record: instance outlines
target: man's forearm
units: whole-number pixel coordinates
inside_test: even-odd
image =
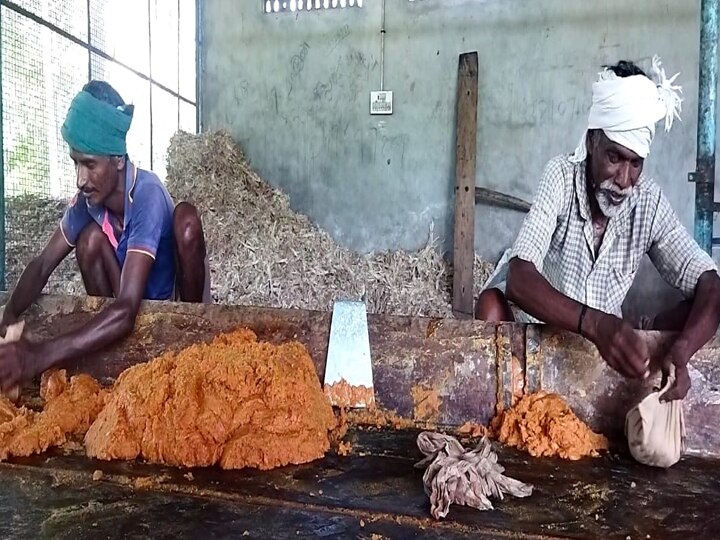
[[[691,308],[684,326],[673,346],[682,358],[689,359],[714,336],[720,323],[720,278],[714,270],[702,274],[697,284]]]
[[[9,320],[14,321],[39,297],[49,277],[49,273],[46,275],[42,267],[42,262],[37,258],[30,262],[23,272],[4,309],[3,320],[7,321]]]
[[[125,337],[133,330],[138,309],[119,299],[101,312],[87,324],[78,329],[48,341],[38,344],[40,363],[34,370],[38,373],[56,365],[61,362],[97,351]]]
[[[583,305],[554,289],[546,279],[540,274],[532,263],[519,259],[512,259],[510,264],[506,294],[508,299],[517,305],[527,313],[548,324],[572,332],[577,333]],[[587,336],[592,332],[596,315],[595,310],[587,309],[583,323],[583,334]]]

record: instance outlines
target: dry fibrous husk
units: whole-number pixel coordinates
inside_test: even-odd
[[[292,210],[289,197],[260,178],[252,169],[239,147],[225,130],[195,135],[179,132],[172,139],[168,155],[168,188],[176,200],[185,200],[197,206],[202,216],[210,260],[213,296],[216,301],[238,304],[319,310],[329,310],[336,299],[365,300],[369,312],[402,315],[451,317],[452,270],[439,251],[439,243],[430,227],[427,244],[417,251],[386,251],[362,255],[340,246],[325,232],[312,223],[308,217]],[[492,265],[475,257],[475,279],[477,289],[492,272]]]
[[[447,263],[439,250],[439,241],[430,226],[426,245],[417,251],[386,251],[363,255],[338,245],[327,233],[314,225],[308,217],[292,210],[288,196],[272,186],[254,172],[239,147],[225,130],[196,135],[179,132],[173,137],[168,151],[167,186],[176,202],[184,200],[195,204],[201,213],[210,262],[213,300],[220,303],[329,311],[334,301],[340,299],[364,300],[370,313],[442,317],[452,317],[452,266]],[[7,199],[7,285],[13,287],[27,263],[40,252],[58,224],[68,201],[27,195]],[[75,259],[72,254],[55,271],[45,291],[57,294],[85,294]],[[493,266],[475,256],[475,293],[492,272]]]
[[[6,198],[6,286],[12,289],[16,284],[23,270],[32,259],[39,255],[57,227],[69,201],[34,195],[22,195]],[[53,273],[44,291],[48,293],[77,295],[84,294],[84,288],[73,252],[58,267]]]
[[[502,500],[506,494],[521,498],[530,496],[534,487],[504,475],[505,468],[498,464],[498,456],[493,450],[487,437],[483,437],[474,450],[466,450],[453,436],[432,432],[423,432],[418,435],[417,444],[420,450],[426,457],[414,466],[418,468],[427,467],[423,476],[424,490],[430,499],[431,513],[436,520],[447,516],[451,504],[470,506],[479,510],[494,509],[490,497],[494,497]]]

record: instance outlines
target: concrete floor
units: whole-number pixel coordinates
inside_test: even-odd
[[[416,431],[376,432],[351,432],[354,455],[345,458],[332,455],[312,464],[267,472],[247,471],[194,470],[190,479],[186,471],[135,463],[95,462],[80,455],[47,454],[0,465],[0,536],[4,538],[188,538],[192,537],[307,538],[434,538],[702,538],[720,538],[716,505],[720,492],[720,469],[714,461],[686,459],[668,471],[645,468],[620,455],[572,462],[547,459],[539,460],[502,448],[499,456],[509,475],[536,486],[531,498],[497,501],[495,510],[484,512],[453,506],[447,519],[437,522],[430,517],[428,501],[422,489],[422,472],[412,466],[421,457],[415,446]],[[104,471],[103,480],[92,481],[92,473],[97,469]]]

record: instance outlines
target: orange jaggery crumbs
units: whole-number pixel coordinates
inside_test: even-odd
[[[456,429],[456,433],[462,436],[473,438],[480,438],[484,437],[488,435],[488,428],[482,425],[468,421]]]
[[[600,450],[608,450],[608,439],[602,435],[595,433],[575,415],[563,398],[557,394],[545,392],[538,392],[526,395],[510,409],[501,412],[491,421],[491,429],[494,435],[501,443],[527,451],[532,457],[555,456],[570,460],[577,460],[586,456],[598,456]]]
[[[36,412],[25,407],[16,407],[4,396],[0,397],[0,459],[4,460],[12,456],[22,457],[44,452],[51,447],[60,446],[68,442],[73,437],[82,437],[88,429],[105,404],[106,392],[94,378],[84,374],[73,376],[68,383],[66,370],[52,371],[43,374],[41,382],[41,395],[45,405],[41,412]]]
[[[108,403],[86,435],[85,443],[88,456],[107,460],[144,458],[150,462],[189,467],[218,465],[226,469],[253,467],[265,470],[289,464],[305,463],[322,457],[329,448],[329,431],[336,425],[330,402],[324,395],[312,360],[304,346],[296,341],[278,345],[258,342],[255,334],[246,328],[216,337],[211,343],[194,345],[177,353],[169,352],[147,363],[136,365],[123,372],[114,385]]]
[[[351,385],[344,378],[332,384],[328,384],[324,385],[324,392],[334,406],[341,407],[352,407],[356,405],[361,404],[367,407],[373,407],[375,403],[374,394],[374,388],[361,385]]]

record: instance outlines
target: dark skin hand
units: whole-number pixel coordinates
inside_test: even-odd
[[[5,391],[66,360],[99,350],[131,333],[142,300],[153,260],[150,256],[136,252],[129,252],[122,270],[116,300],[85,325],[78,329],[42,343],[31,343],[23,339],[14,343],[0,345],[0,388]],[[124,194],[125,158],[89,156],[72,151],[71,155],[76,164],[78,176],[78,188],[91,204],[103,204],[122,222],[124,209]],[[57,229],[41,254],[26,267],[5,309],[2,321],[4,327],[13,322],[36,300],[54,269],[72,250],[65,241],[61,231]]]

